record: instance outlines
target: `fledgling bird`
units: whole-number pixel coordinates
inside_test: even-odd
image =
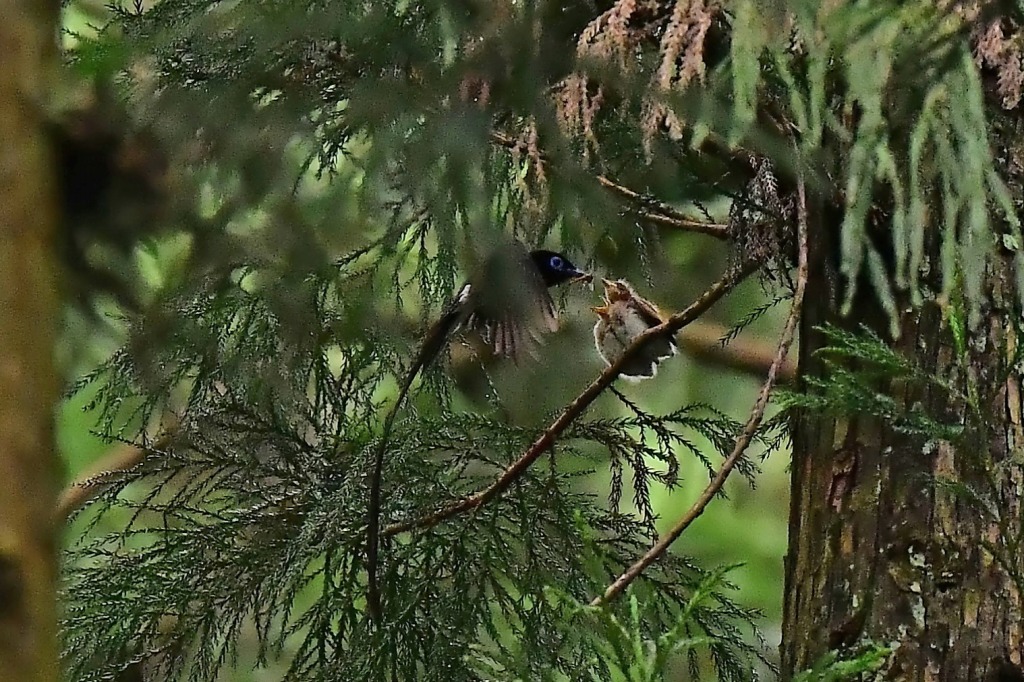
[[[471,279],[461,287],[440,318],[428,331],[402,384],[395,402],[385,418],[381,435],[375,454],[370,483],[367,537],[368,605],[371,617],[378,619],[380,612],[380,594],[376,576],[379,556],[381,478],[385,451],[394,420],[417,375],[438,356],[450,335],[460,328],[476,331],[497,355],[516,360],[522,351],[531,349],[542,331],[556,331],[557,313],[548,289],[567,282],[591,280],[591,275],[579,269],[563,254],[547,250],[528,251],[521,243],[512,241],[492,252]]]
[[[627,281],[621,279],[614,281],[603,279],[604,289],[604,305],[592,308],[599,318],[593,329],[595,344],[599,353],[608,365],[614,364],[637,337],[648,329],[663,323],[666,317],[655,305],[638,294]],[[671,336],[652,338],[626,362],[621,373],[624,378],[635,381],[654,377],[657,372],[657,365],[663,360],[678,353],[678,346]]]

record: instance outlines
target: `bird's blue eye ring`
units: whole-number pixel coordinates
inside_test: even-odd
[[[552,268],[557,270],[562,268],[564,266],[564,262],[562,258],[558,256],[552,256],[550,260],[550,264]]]

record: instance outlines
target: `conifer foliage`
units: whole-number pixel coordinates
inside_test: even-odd
[[[110,83],[171,160],[163,211],[146,219],[147,248],[166,268],[131,322],[128,343],[76,388],[93,392],[102,430],[111,438],[145,445],[140,464],[89,482],[99,493],[76,523],[66,571],[65,662],[74,680],[109,680],[128,671],[148,679],[212,680],[234,667],[270,667],[295,680],[655,679],[680,656],[693,679],[750,680],[772,666],[752,629],[757,613],[736,605],[727,573],[659,548],[650,497],[652,484],[677,485],[681,458],[701,459],[711,483],[674,538],[705,509],[733,470],[753,480],[758,466],[745,452],[751,442],[773,449],[784,440],[784,421],[761,419],[775,376],[790,346],[807,276],[809,202],[836,218],[828,245],[810,245],[844,282],[848,300],[870,293],[890,312],[930,294],[920,284],[928,206],[942,207],[944,270],[975,300],[994,247],[1020,239],[1013,197],[989,148],[981,63],[998,71],[998,93],[1007,108],[1017,106],[1021,79],[1007,27],[986,9],[954,3],[860,1],[847,3],[684,0],[591,2],[418,0],[408,2],[163,0],[113,5],[95,34],[78,35],[68,61],[81,77]],[[657,258],[661,229],[689,230],[720,241],[729,263],[715,284],[650,334],[675,333],[755,273],[793,308],[772,369],[751,418],[742,425],[704,406],[684,404],[665,414],[650,414],[613,388],[618,365],[571,390],[579,397],[528,426],[509,419],[498,399],[476,411],[457,409],[445,360],[428,370],[391,436],[385,465],[380,622],[367,617],[364,544],[368,473],[383,414],[415,351],[415,340],[500,232],[534,245],[557,245],[579,263],[596,263],[618,250],[643,263]],[[608,497],[581,493],[579,479],[611,469]],[[621,401],[625,418],[590,416],[586,409],[596,401]],[[703,207],[732,201],[720,217]]]

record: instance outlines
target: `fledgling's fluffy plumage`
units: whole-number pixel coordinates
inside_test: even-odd
[[[615,363],[638,336],[650,328],[665,322],[665,317],[655,305],[638,294],[628,282],[622,279],[614,281],[604,280],[604,305],[592,308],[599,318],[593,329],[595,344],[599,353],[608,365]],[[639,380],[655,377],[658,365],[663,360],[676,354],[678,348],[673,338],[667,336],[651,339],[623,365],[621,376],[628,379]]]

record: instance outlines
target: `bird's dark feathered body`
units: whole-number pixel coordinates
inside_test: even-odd
[[[380,595],[377,579],[379,551],[381,480],[385,450],[394,421],[415,379],[439,354],[453,332],[460,328],[474,330],[488,343],[497,355],[516,359],[523,350],[531,350],[541,331],[556,331],[558,316],[547,288],[572,280],[588,278],[587,274],[579,270],[562,254],[545,250],[528,251],[518,243],[511,243],[492,253],[485,261],[482,268],[462,287],[445,309],[440,318],[428,331],[400,388],[394,404],[385,418],[381,436],[376,449],[370,483],[367,538],[368,601],[370,615],[375,618],[380,614]]]

